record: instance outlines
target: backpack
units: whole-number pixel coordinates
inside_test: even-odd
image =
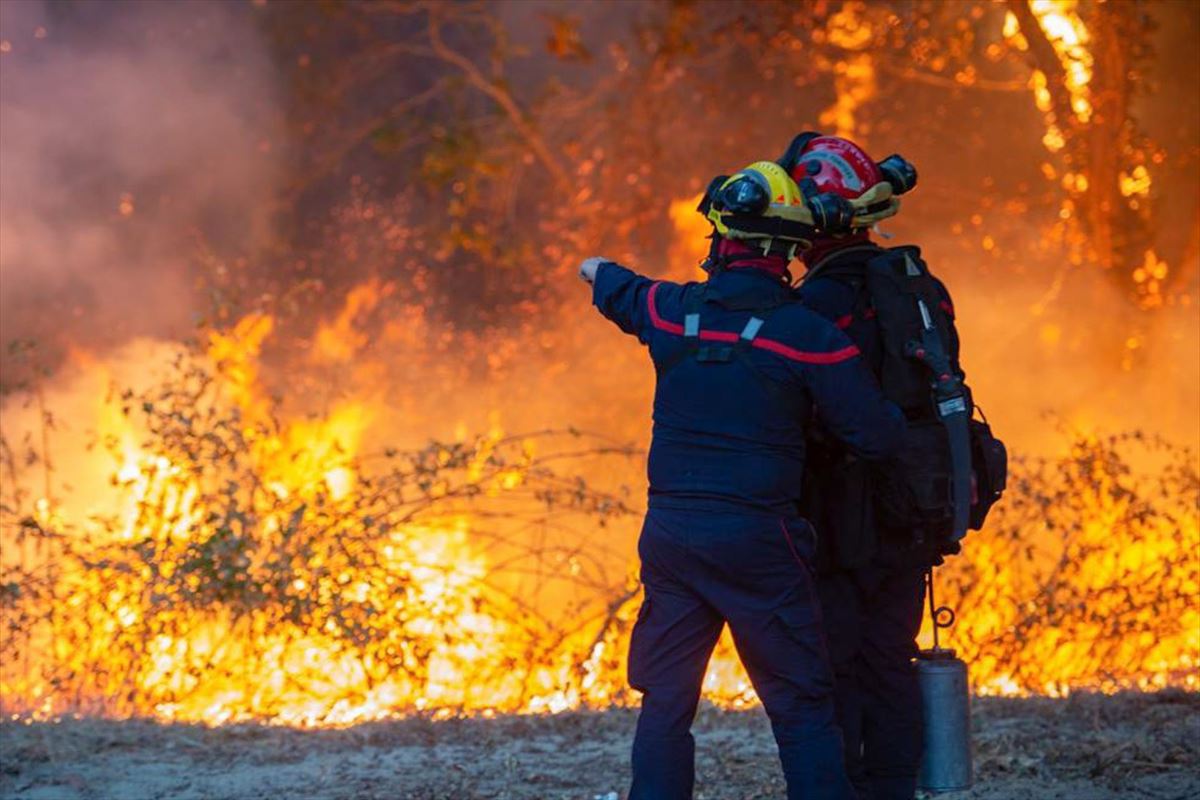
[[[894,457],[870,469],[876,519],[889,527],[911,530],[919,540],[939,540],[942,551],[957,552],[957,542],[968,528],[979,529],[1006,486],[1007,451],[985,420],[973,420],[974,405],[959,363],[959,343],[948,295],[943,285],[930,273],[916,246],[874,250],[865,263],[859,258],[834,259],[816,273],[851,285],[858,298],[855,316],[875,319],[880,333],[881,354],[875,367],[884,395],[903,410],[909,423],[903,446]],[[961,505],[955,501],[960,491],[964,499]]]

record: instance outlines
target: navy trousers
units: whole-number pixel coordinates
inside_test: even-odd
[[[837,717],[844,737],[846,768],[861,800],[913,800],[922,752],[923,723],[920,690],[913,660],[917,654],[916,638],[921,624],[924,593],[924,566],[899,563],[875,565],[852,571],[843,570],[820,575],[818,582],[830,655],[835,672]]]
[[[854,796],[843,766],[842,741],[835,722],[832,674],[821,629],[819,603],[808,565],[815,544],[811,528],[801,519],[730,513],[650,509],[639,542],[645,598],[631,637],[628,680],[643,696],[632,755],[633,779],[629,800],[685,800],[692,797],[694,778],[694,741],[690,732],[710,656],[726,621],[730,627],[736,648],[770,719],[791,800],[847,800]]]

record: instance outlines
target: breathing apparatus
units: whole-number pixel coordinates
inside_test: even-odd
[[[710,271],[723,266],[715,251],[721,238],[742,240],[762,247],[763,256],[776,255],[791,260],[797,252],[809,248],[817,238],[842,236],[871,226],[898,213],[901,196],[916,185],[917,173],[913,165],[895,153],[876,165],[860,148],[846,140],[805,131],[794,138],[778,161],[757,161],[731,176],[718,176],[711,181],[697,209],[713,224],[713,245],[703,267]]]

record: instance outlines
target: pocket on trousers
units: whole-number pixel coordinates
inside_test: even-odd
[[[819,611],[814,604],[797,603],[777,609],[774,618],[778,633],[787,643],[777,652],[788,680],[807,697],[817,699],[827,697],[833,688],[832,672]]]
[[[786,518],[779,517],[779,526],[794,559],[804,565],[807,571],[811,571],[811,565],[816,553],[818,535],[814,527],[805,519],[801,517]]]
[[[797,580],[787,598],[774,611],[774,615],[779,625],[787,631],[788,638],[807,646],[814,640],[824,643],[824,617],[812,573],[806,564],[798,570]]]
[[[628,681],[632,688],[641,692],[645,691],[643,680],[648,648],[646,627],[652,603],[648,593],[644,598],[633,626],[631,633],[627,664],[627,675]]]

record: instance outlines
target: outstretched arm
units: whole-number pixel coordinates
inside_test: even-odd
[[[600,312],[625,332],[636,336],[644,342],[649,319],[647,308],[647,296],[653,281],[604,258],[596,257],[582,261],[579,272],[582,279],[593,285],[593,302]]]

